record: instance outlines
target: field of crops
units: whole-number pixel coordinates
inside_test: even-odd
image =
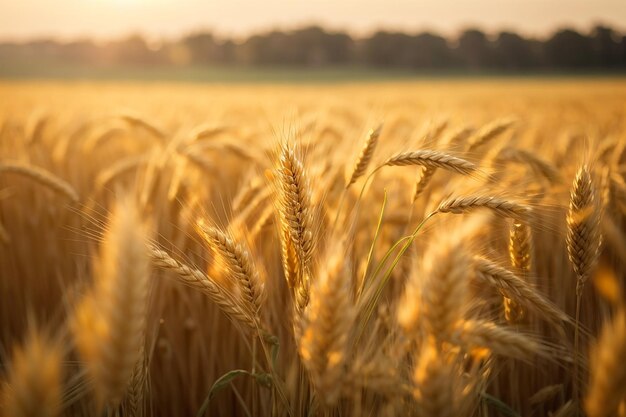
[[[13,82],[0,85],[0,415],[15,416],[502,416],[626,416],[626,82],[619,79],[501,79],[468,81],[449,79],[400,83],[289,85],[231,85]]]

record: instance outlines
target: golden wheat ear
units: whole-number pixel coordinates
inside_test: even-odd
[[[292,289],[297,311],[301,314],[308,303],[309,298],[310,276],[312,272],[312,261],[316,241],[315,232],[315,216],[313,212],[311,192],[306,171],[294,148],[288,143],[283,143],[280,148],[275,170],[275,175],[277,194],[277,201],[280,229],[280,237],[284,271],[288,284]]]
[[[567,247],[570,260],[578,279],[578,285],[582,285],[587,281],[598,258],[601,244],[600,212],[595,189],[588,167],[584,165],[579,168],[572,186],[569,209],[567,217],[568,232],[567,237]]]
[[[243,301],[249,310],[257,316],[260,312],[262,303],[264,296],[264,285],[261,281],[259,273],[252,260],[252,256],[247,248],[240,243],[235,241],[229,233],[207,225],[203,223],[199,223],[198,228],[211,249],[220,255],[223,260],[224,266],[228,274],[236,283],[240,289],[243,296]]]
[[[367,138],[357,159],[349,179],[346,185],[346,189],[356,182],[360,177],[364,175],[373,157],[383,126],[382,124],[376,128],[369,131]]]
[[[533,248],[532,233],[530,226],[515,220],[511,226],[509,234],[509,254],[512,266],[519,273],[522,278],[527,280],[531,271],[532,253]],[[523,306],[510,298],[505,296],[503,300],[506,320],[510,323],[519,323],[523,321],[525,317],[525,312]]]
[[[332,405],[336,403],[342,390],[346,373],[345,365],[348,359],[349,336],[353,325],[354,317],[354,310],[351,297],[349,273],[347,268],[345,256],[342,250],[337,248],[324,263],[317,278],[317,282],[312,287],[310,303],[307,308],[303,319],[301,336],[299,342],[299,353],[315,388],[325,404]]]
[[[96,278],[92,291],[79,304],[72,324],[72,328],[77,346],[92,381],[99,408],[107,406],[115,410],[123,399],[129,386],[134,368],[140,357],[143,346],[147,308],[150,267],[150,260],[148,250],[148,234],[136,205],[128,199],[117,203],[110,216],[103,238],[102,247],[94,269]]]
[[[4,416],[19,417],[55,417],[60,415],[62,404],[62,374],[63,362],[62,350],[59,343],[31,329],[23,346],[15,347],[8,369],[7,380],[0,389],[0,414]]]
[[[527,222],[532,209],[524,204],[494,196],[477,195],[475,196],[462,196],[450,198],[441,203],[435,212],[444,213],[464,214],[479,209],[486,209],[490,210],[497,215],[501,217],[508,218],[521,222]]]
[[[35,166],[14,162],[8,162],[0,162],[0,173],[11,173],[23,176],[45,186],[51,190],[66,197],[73,202],[79,202],[79,197],[77,191],[66,181],[50,172],[44,169]]]
[[[153,264],[156,268],[173,273],[183,283],[195,289],[208,296],[208,298],[218,306],[222,312],[228,316],[233,322],[238,324],[244,329],[256,331],[259,326],[256,316],[252,311],[244,306],[232,295],[224,289],[212,278],[200,270],[185,264],[171,256],[170,254],[154,245],[149,245],[149,254]]]
[[[626,397],[626,355],[626,311],[623,307],[617,313],[611,322],[604,325],[602,332],[592,353],[591,378],[585,404],[585,409],[590,417],[606,417],[616,415],[618,408],[623,405]]]

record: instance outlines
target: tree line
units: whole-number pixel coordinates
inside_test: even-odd
[[[426,32],[414,34],[382,30],[363,38],[355,38],[344,32],[327,30],[321,27],[313,26],[287,31],[276,30],[252,35],[242,41],[219,37],[209,32],[195,32],[181,38],[152,45],[139,35],[102,43],[86,39],[64,42],[46,39],[18,43],[0,42],[0,64],[11,61],[34,62],[60,62],[90,66],[211,66],[222,65],[315,67],[334,66],[358,66],[393,69],[426,70],[452,69],[486,71],[565,70],[626,70],[626,35],[606,26],[598,25],[586,34],[570,28],[560,29],[542,39],[525,37],[511,31],[489,34],[477,29],[467,29],[454,38],[446,38],[436,33]]]

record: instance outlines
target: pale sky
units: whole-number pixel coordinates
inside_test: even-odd
[[[309,0],[0,0],[0,38],[20,40],[42,36],[52,36],[68,39],[83,36],[105,39],[138,32],[155,39],[173,37],[198,29],[213,28],[218,34],[239,36],[275,27],[290,28],[310,23],[319,23],[332,28],[345,29],[357,34],[363,34],[381,28],[415,31],[427,29],[447,34],[455,33],[462,28],[475,25],[492,32],[501,29],[514,29],[526,34],[540,36],[558,27],[568,25],[587,31],[594,22],[604,22],[622,30],[626,29],[626,0]]]

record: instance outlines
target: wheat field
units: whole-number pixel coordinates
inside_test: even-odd
[[[587,416],[626,416],[626,82],[619,79],[552,79],[437,80],[399,83],[280,85],[229,85],[17,82],[0,84],[0,408],[6,416]]]

